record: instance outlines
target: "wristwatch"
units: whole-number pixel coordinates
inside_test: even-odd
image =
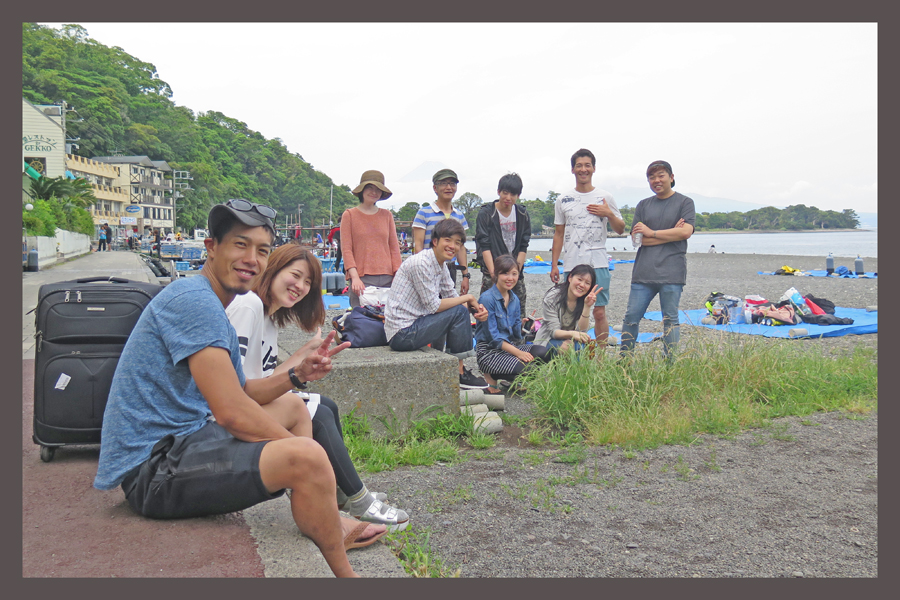
[[[291,367],[288,371],[289,379],[296,389],[305,390],[307,386],[306,382],[301,381],[295,372],[294,367]]]
[[[471,274],[468,272],[464,272],[461,277],[464,278],[470,279],[471,278]]]

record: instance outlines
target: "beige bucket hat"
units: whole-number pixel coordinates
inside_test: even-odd
[[[368,170],[362,174],[359,185],[350,192],[358,197],[367,184],[372,184],[382,191],[381,199],[388,199],[393,193],[384,185],[384,176],[379,170]]]

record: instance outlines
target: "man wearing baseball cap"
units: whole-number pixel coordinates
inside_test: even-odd
[[[239,198],[213,207],[209,216],[210,237],[204,240],[208,255],[200,276],[176,280],[164,288],[146,307],[124,347],[113,379],[103,420],[99,464],[94,486],[105,491],[121,485],[129,505],[142,516],[161,519],[194,517],[234,512],[280,496],[290,488],[291,513],[299,529],[316,543],[336,577],[356,577],[347,559],[346,548],[372,544],[386,532],[386,527],[340,517],[336,506],[334,472],[322,447],[308,437],[301,437],[289,417],[266,409],[265,405],[307,381],[321,379],[331,368],[331,357],[344,347],[329,348],[334,336],[330,335],[316,348],[289,357],[289,370],[263,379],[247,380],[243,372],[238,338],[224,310],[236,295],[248,293],[255,279],[265,270],[275,234],[273,208]]]
[[[642,234],[642,240],[638,248],[632,273],[632,283],[621,335],[621,355],[626,356],[631,353],[638,333],[639,323],[653,298],[658,295],[663,316],[664,354],[670,359],[680,339],[679,312],[680,297],[686,280],[686,262],[687,240],[694,231],[695,209],[693,200],[673,190],[675,183],[672,167],[668,162],[660,160],[649,164],[646,174],[650,186],[655,195],[642,200],[636,205],[631,235]]]
[[[468,230],[469,226],[465,216],[461,211],[452,206],[452,201],[456,193],[459,180],[455,172],[450,169],[442,169],[433,174],[433,189],[436,195],[436,200],[423,205],[416,214],[412,225],[414,246],[413,252],[418,253],[431,247],[431,233],[435,225],[441,220],[447,218],[452,218],[460,222],[464,230]],[[469,290],[470,276],[467,266],[467,252],[465,247],[461,246],[453,262],[447,265],[455,288],[456,282],[456,271],[461,269],[463,273],[460,288],[461,295],[467,294]]]

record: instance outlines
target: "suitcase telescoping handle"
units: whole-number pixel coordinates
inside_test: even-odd
[[[101,282],[126,283],[130,283],[130,280],[127,279],[109,276],[110,277],[97,276],[99,277],[92,277],[75,280],[79,283]]]

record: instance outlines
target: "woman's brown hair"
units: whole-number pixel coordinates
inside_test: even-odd
[[[298,260],[305,260],[308,265],[311,283],[309,293],[292,307],[282,307],[271,316],[278,328],[283,328],[290,323],[294,323],[304,330],[310,332],[324,323],[326,314],[321,296],[322,273],[319,260],[308,250],[295,243],[289,243],[276,248],[269,256],[267,267],[254,287],[254,291],[262,301],[267,316],[272,303],[270,296],[272,282],[278,273]]]

